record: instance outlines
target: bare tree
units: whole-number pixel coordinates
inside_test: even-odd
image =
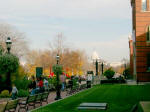
[[[63,50],[67,48],[65,41],[65,35],[64,37],[63,33],[58,33],[54,38],[53,42],[52,43],[50,42],[49,44],[51,51],[54,51],[60,55],[65,51]]]
[[[27,52],[28,50],[27,41],[24,39],[26,39],[24,33],[20,32],[14,27],[8,24],[4,23],[0,23],[0,44],[4,49],[6,53],[6,46],[5,42],[8,36],[9,37],[12,39],[12,45],[11,52],[20,58],[20,57],[24,56]]]

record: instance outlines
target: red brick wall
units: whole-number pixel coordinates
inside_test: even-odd
[[[130,72],[132,76],[133,74],[133,41],[131,40],[129,40],[129,44],[130,52]]]
[[[142,1],[140,0],[135,0],[135,7],[134,11],[135,15],[134,13],[133,15],[135,19],[133,19],[133,23],[134,23],[133,25],[135,26],[136,38],[136,60],[137,76],[137,80],[140,81],[150,81],[150,72],[147,72],[147,53],[150,52],[150,45],[148,44],[147,44],[146,40],[146,36],[147,28],[150,24],[150,11],[144,12],[142,10]],[[149,2],[147,6],[149,7]]]

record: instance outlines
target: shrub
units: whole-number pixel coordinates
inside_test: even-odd
[[[7,90],[3,90],[0,95],[0,97],[5,98],[10,97],[9,91]]]
[[[57,82],[56,81],[56,76],[52,76],[54,77],[48,79],[49,84],[53,84],[55,87]]]
[[[115,73],[111,68],[109,69],[104,72],[104,76],[108,77],[106,78],[108,79],[112,79],[112,77],[113,77]]]
[[[18,90],[20,89],[27,90],[28,90],[29,85],[31,81],[27,79],[24,77],[23,79],[19,80],[15,80],[14,82]]]
[[[124,74],[125,79],[133,79],[133,75],[130,74],[130,68],[125,69],[123,72],[123,76]]]
[[[18,91],[18,95],[16,96],[21,97],[27,97],[29,94],[30,93],[26,90],[19,89],[21,90]]]

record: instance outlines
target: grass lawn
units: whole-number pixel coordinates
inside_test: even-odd
[[[48,105],[47,106],[34,111],[32,112],[130,112],[131,109],[133,105],[140,101],[150,101],[150,85],[132,85],[134,86],[126,85],[98,85],[88,90],[86,90],[80,93],[73,96],[67,98],[58,102]],[[108,109],[106,110],[89,110],[91,111],[83,110],[78,110],[77,107],[83,102],[104,102],[108,103]]]

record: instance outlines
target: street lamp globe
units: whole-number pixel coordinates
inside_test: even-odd
[[[9,54],[10,52],[12,42],[10,37],[8,37],[6,41],[6,44],[7,48]]]
[[[58,53],[56,57],[57,63],[58,65],[59,63],[60,55],[59,57]]]

